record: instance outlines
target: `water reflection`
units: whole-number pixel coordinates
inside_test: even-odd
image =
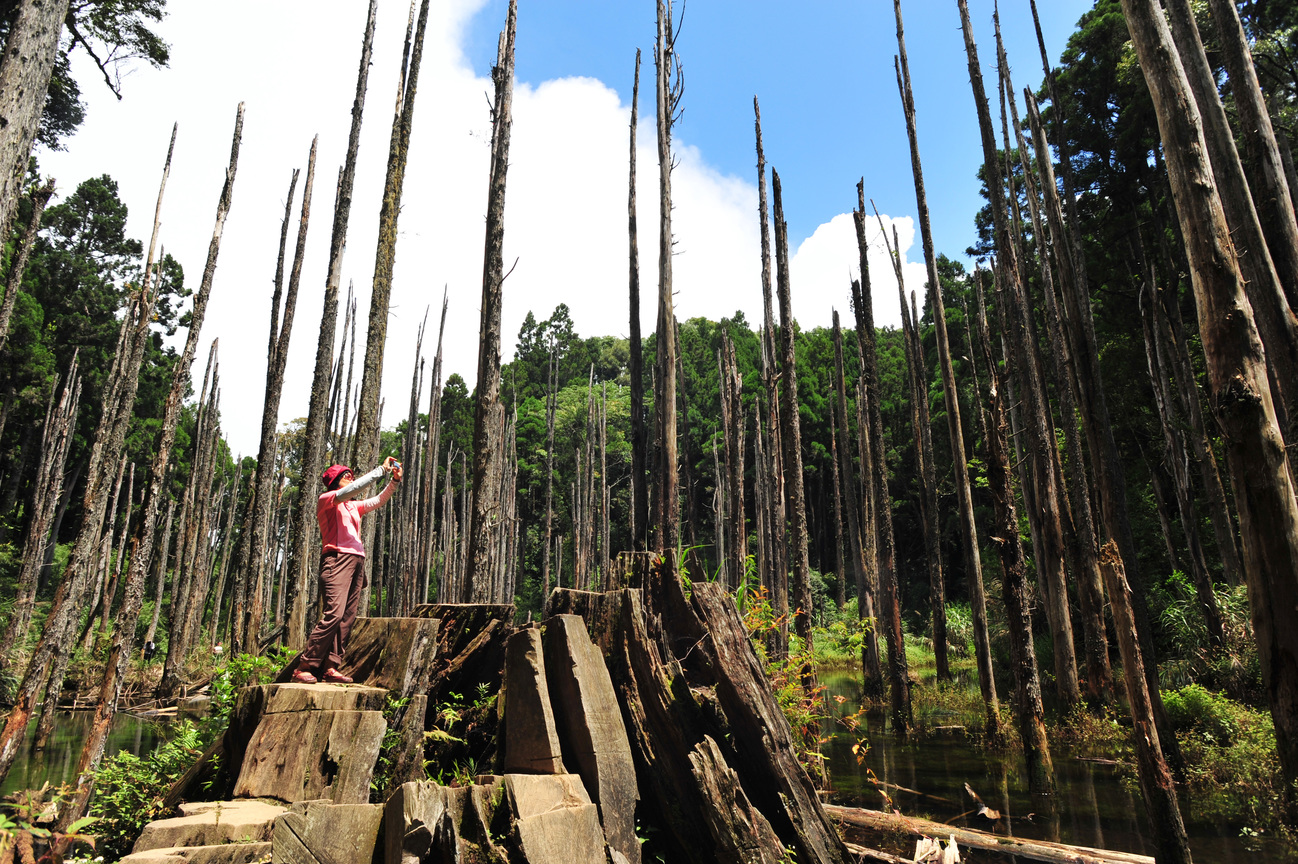
[[[889,732],[884,711],[865,718],[870,747],[861,765],[851,749],[855,739],[839,724],[826,731],[831,735],[824,752],[832,781],[834,803],[880,809],[884,807],[883,789],[900,812],[958,825],[1028,838],[1150,855],[1154,852],[1139,795],[1122,778],[1123,768],[1106,760],[1093,762],[1067,751],[1054,752],[1058,804],[1044,805],[1029,794],[1021,754],[991,751],[959,734],[932,734],[905,742],[896,740]],[[1244,824],[1203,818],[1193,813],[1193,803],[1182,799],[1182,809],[1196,864],[1252,864],[1258,860],[1293,861],[1295,853],[1276,840],[1240,837]],[[861,705],[860,678],[845,672],[830,672],[819,675],[830,695],[829,705],[840,714],[851,714]],[[963,788],[967,782],[989,807],[1001,809],[1002,818],[995,823],[980,817]],[[846,697],[841,706],[831,697]]]
[[[76,766],[93,717],[93,711],[68,712],[62,711],[57,714],[49,743],[43,751],[35,752],[30,746],[35,734],[37,718],[33,717],[28,727],[24,744],[0,790],[0,795],[7,795],[16,791],[39,788],[47,782],[54,786],[74,783]],[[166,739],[160,723],[120,713],[114,716],[105,752],[108,757],[124,750],[138,756],[145,756]]]

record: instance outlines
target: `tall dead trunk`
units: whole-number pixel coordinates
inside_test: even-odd
[[[912,723],[908,673],[901,616],[899,579],[897,573],[885,444],[883,433],[876,341],[873,319],[873,302],[867,252],[864,187],[862,179],[857,185],[858,205],[853,214],[857,242],[861,280],[853,285],[853,303],[860,343],[863,389],[871,449],[871,475],[867,479],[872,488],[874,533],[876,540],[878,581],[880,590],[880,620],[887,645],[892,717],[895,732],[903,736],[907,734]]]
[[[942,375],[949,435],[955,468],[954,473],[964,544],[965,559],[970,597],[979,683],[987,717],[987,731],[993,738],[999,735],[1001,726],[987,631],[985,596],[980,558],[955,377],[946,330],[945,310],[937,268],[918,142],[914,101],[906,52],[900,0],[894,0],[899,52],[896,64],[910,146],[923,250],[925,257]]]
[[[644,418],[644,379],[641,327],[636,184],[638,105],[641,53],[637,48],[630,122],[628,215],[629,259],[629,351],[628,370],[630,382],[631,476],[630,534],[632,551],[646,550],[649,513],[646,466],[647,439]],[[547,527],[545,558],[545,581],[548,597],[549,528]]]
[[[158,545],[159,552],[151,565],[155,571],[155,590],[153,610],[150,624],[144,639],[146,647],[155,640],[163,601],[172,529],[175,512],[175,498],[168,501],[168,511],[163,523],[161,539]]]
[[[1298,224],[1282,159],[1270,117],[1257,77],[1247,36],[1240,21],[1238,9],[1231,0],[1209,0],[1208,4],[1219,36],[1218,43],[1229,78],[1246,154],[1245,167],[1248,171],[1248,189],[1254,201],[1268,248],[1290,307],[1298,309]]]
[[[1125,577],[1122,559],[1113,540],[1109,540],[1100,552],[1100,563],[1110,600],[1124,671],[1124,679],[1134,727],[1132,736],[1137,753],[1138,775],[1147,814],[1153,830],[1159,864],[1189,864],[1192,860],[1187,837],[1178,805],[1175,786],[1160,746],[1160,737],[1142,667],[1143,663],[1132,605],[1132,590]]]
[[[920,318],[907,310],[904,275],[894,223],[894,242],[889,245],[881,217],[875,207],[876,213],[897,281],[903,329],[903,339],[907,368],[907,381],[910,395],[912,428],[916,457],[921,483],[919,509],[923,531],[930,590],[930,617],[937,678],[939,682],[951,680],[948,656],[944,577],[942,568],[936,494],[936,484],[927,401],[927,378],[918,326]]]
[[[28,526],[12,609],[4,640],[5,661],[11,652],[22,647],[26,642],[39,575],[44,564],[47,541],[56,508],[62,495],[65,462],[73,437],[81,388],[77,353],[75,352],[57,401],[52,390],[43,426],[41,455],[32,502],[32,513]]]
[[[975,318],[980,345],[969,347],[979,355],[987,381],[988,427],[986,439],[988,484],[993,501],[994,527],[990,536],[1001,560],[1003,596],[1011,645],[1011,655],[1016,692],[1014,708],[1026,759],[1030,789],[1034,794],[1047,795],[1054,791],[1053,767],[1046,733],[1040,683],[1032,634],[1030,598],[1010,471],[1010,456],[1007,435],[1007,414],[987,331],[985,305],[982,289],[982,273],[979,269],[974,279],[978,305]]]
[[[127,476],[127,494],[123,508],[121,529],[112,567],[112,575],[107,584],[102,605],[100,632],[101,637],[107,633],[107,624],[116,594],[116,590],[125,558],[127,539],[130,533],[134,495],[133,491],[135,463],[129,465]]]
[[[1038,190],[1018,113],[1010,69],[1004,48],[998,14],[995,18],[998,62],[1003,83],[1002,99],[1008,102],[1010,126],[1014,129],[1038,253],[1055,385],[1070,471],[1065,473],[1055,451],[1059,485],[1067,488],[1067,499],[1060,497],[1059,510],[1064,521],[1067,558],[1076,582],[1084,637],[1084,646],[1086,697],[1094,702],[1104,699],[1112,686],[1103,612],[1103,588],[1098,566],[1098,542],[1095,535],[1089,488],[1077,426],[1073,378],[1075,372],[1067,340],[1064,335],[1057,306],[1055,282],[1047,251],[1048,235],[1044,226]]]
[[[334,362],[334,345],[341,271],[349,218],[376,19],[377,0],[369,0],[346,156],[337,184],[321,324],[317,344],[312,388],[306,423],[303,432],[302,475],[299,500],[309,506],[319,495],[319,476],[325,456],[330,375]],[[290,584],[289,611],[285,637],[286,646],[299,650],[304,647],[307,635],[307,613],[309,586],[316,565],[313,553],[317,537],[313,520],[299,517],[294,536],[292,558],[295,566]],[[343,327],[344,345],[348,329]],[[341,369],[341,352],[337,363]]]
[[[511,135],[517,0],[510,0],[505,28],[499,39],[497,62],[492,73],[496,92],[492,114],[493,130],[485,244],[474,428],[473,489],[463,601],[487,603],[497,537],[502,530],[500,490],[504,469],[504,408],[500,401],[500,357],[502,288],[505,277],[503,255],[505,195]]]
[[[368,470],[378,461],[383,364],[398,232],[398,221],[413,120],[415,100],[430,0],[422,0],[415,29],[415,4],[412,0],[394,113],[379,224],[364,361],[356,417],[356,434],[350,460],[360,470]],[[368,547],[373,539],[376,521],[370,520],[362,526],[364,544]],[[369,615],[369,588],[363,588],[360,601],[360,616]],[[371,571],[373,560],[367,557],[365,566],[367,578]]]
[[[175,128],[164,169],[149,252],[139,290],[129,302],[119,330],[115,355],[101,398],[101,414],[88,462],[82,521],[60,585],[56,590],[42,636],[33,652],[10,713],[0,736],[0,782],[7,774],[21,744],[36,699],[48,680],[58,679],[54,687],[60,688],[71,648],[71,637],[78,618],[87,580],[92,577],[107,503],[106,495],[112,467],[118,463],[134,406],[140,368],[148,338],[156,288],[150,289],[160,210],[174,142]],[[8,93],[3,86],[4,72],[0,69],[0,93]],[[242,106],[235,131],[241,130]]]
[[[1239,31],[1238,21],[1217,20],[1222,29],[1223,54],[1232,78],[1252,174],[1246,175],[1202,44],[1189,0],[1172,0],[1166,5],[1170,26],[1193,97],[1200,112],[1209,159],[1266,356],[1274,399],[1286,440],[1294,438],[1298,428],[1298,321],[1293,308],[1298,291],[1298,236],[1288,190],[1268,116],[1252,75],[1252,94],[1240,64],[1253,68],[1246,48],[1241,57],[1230,30]],[[1235,17],[1235,11],[1214,9],[1215,14]]]
[[[1067,595],[1062,516],[1059,509],[1060,491],[1057,481],[1053,427],[1041,382],[1034,363],[1035,353],[1032,340],[1032,321],[1021,276],[1020,258],[1006,201],[1006,186],[966,1],[958,0],[972,89],[980,127],[984,159],[994,223],[997,264],[1009,303],[1005,318],[1013,350],[1009,351],[1011,381],[1017,376],[1023,407],[1026,447],[1031,466],[1029,476],[1034,488],[1027,516],[1036,523],[1043,553],[1037,562],[1040,586],[1045,597],[1052,637],[1058,695],[1066,709],[1080,700],[1080,696]]]
[[[116,712],[122,682],[130,662],[162,497],[170,495],[164,485],[179,417],[213,282],[224,224],[231,204],[243,121],[242,102],[238,111],[230,159],[217,207],[216,223],[200,285],[194,296],[190,325],[183,351],[176,361],[170,390],[164,404],[161,433],[152,463],[144,507],[143,522],[125,588],[123,604],[115,624],[113,642],[107,658],[94,717],[78,763],[75,795],[60,813],[59,826],[62,830],[85,814],[94,785],[94,772],[102,758],[113,716]]]
[[[33,143],[40,127],[52,72],[59,55],[60,37],[70,4],[68,0],[23,0],[16,5],[0,65],[0,237],[8,237],[22,191]]]
[[[1189,471],[1189,455],[1173,405],[1171,389],[1168,379],[1167,358],[1157,334],[1162,329],[1152,270],[1141,297],[1142,318],[1147,362],[1157,411],[1164,438],[1165,464],[1172,478],[1180,520],[1190,559],[1190,570],[1200,609],[1205,621],[1210,642],[1218,648],[1225,644],[1223,626],[1206,560],[1198,532],[1198,521],[1193,502],[1193,486]]]
[[[7,342],[10,320],[28,260],[38,232],[41,226],[41,218],[45,207],[53,193],[55,185],[51,178],[31,195],[32,209],[27,228],[16,252],[16,256],[9,270],[3,302],[0,306],[0,352],[2,352]]]
[[[835,353],[835,376],[834,381],[837,410],[841,423],[838,428],[836,445],[847,516],[847,547],[851,571],[857,591],[858,614],[873,617],[872,584],[868,578],[861,519],[858,509],[857,485],[851,459],[850,424],[847,399],[841,323],[836,309],[833,313],[833,326]],[[881,692],[883,678],[877,639],[872,631],[863,644],[863,672],[866,691],[874,695]]]
[[[657,19],[655,48],[657,153],[659,164],[659,187],[658,310],[656,324],[656,361],[655,420],[656,426],[654,495],[657,511],[650,517],[653,523],[652,548],[663,558],[662,579],[669,580],[677,578],[679,540],[676,363],[677,348],[672,280],[671,130],[676,118],[679,101],[683,94],[679,60],[674,50],[673,13],[671,2],[656,0]],[[645,599],[650,610],[659,611],[659,597],[650,596]]]
[[[795,323],[792,315],[787,230],[783,214],[781,185],[778,173],[772,169],[773,213],[777,269],[776,285],[780,310],[781,363],[780,374],[783,398],[781,402],[781,439],[783,446],[783,463],[788,472],[785,485],[792,563],[790,584],[795,630],[808,654],[813,648],[811,621],[812,605],[806,512],[801,447],[801,436],[795,348]]]
[[[833,489],[833,527],[835,562],[835,606],[841,612],[846,601],[845,583],[850,567],[850,553],[847,549],[849,542],[846,536],[847,530],[843,518],[843,505],[842,480],[839,469],[839,457],[837,441],[840,422],[837,418],[837,405],[831,401],[830,420],[831,444],[830,453],[831,473],[831,482]]]
[[[767,195],[766,166],[762,141],[759,102],[754,96],[755,126],[758,175],[761,263],[764,321],[761,335],[762,381],[766,399],[765,426],[766,478],[766,554],[767,568],[761,573],[762,585],[767,585],[778,624],[774,654],[780,657],[787,655],[788,613],[788,546],[785,541],[785,498],[782,448],[780,438],[778,370],[776,366],[775,331],[773,310],[769,218]],[[858,611],[863,616],[872,617],[872,612],[863,608]]]
[[[675,332],[677,385],[678,404],[677,408],[678,428],[680,484],[683,495],[682,509],[684,514],[683,541],[684,548],[694,548],[698,546],[697,526],[698,522],[697,488],[694,473],[694,458],[691,448],[692,439],[689,418],[689,380],[686,375],[682,353],[679,348],[681,341],[679,320],[674,321]]]
[[[271,542],[270,526],[272,499],[269,489],[276,482],[275,467],[269,453],[277,446],[278,415],[309,221],[318,139],[317,135],[310,148],[294,257],[290,273],[287,294],[283,296],[283,320],[280,324],[280,308],[287,240],[298,170],[294,168],[287,198],[275,275],[268,343],[267,369],[256,477],[254,481],[259,491],[257,509],[250,517],[251,547],[249,583],[260,587],[266,578],[263,563]],[[263,614],[259,589],[248,611],[249,620],[246,626],[250,647],[261,630]]]
[[[722,420],[726,469],[722,479],[725,489],[725,504],[726,522],[723,532],[728,560],[729,584],[732,589],[744,583],[747,559],[747,531],[744,500],[744,416],[742,402],[742,380],[733,343],[727,329],[722,333],[722,344],[720,350],[720,369]]]
[[[1200,120],[1162,12],[1152,0],[1122,0],[1129,28],[1153,100],[1190,267],[1215,412],[1226,434],[1228,461],[1235,485],[1253,625],[1264,683],[1272,709],[1282,772],[1288,784],[1298,780],[1298,669],[1289,659],[1298,653],[1298,631],[1281,616],[1298,605],[1298,504],[1268,384],[1265,358],[1210,168]]]

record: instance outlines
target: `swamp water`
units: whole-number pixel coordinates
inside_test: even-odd
[[[38,789],[47,782],[54,786],[74,783],[76,779],[76,766],[94,715],[93,711],[61,711],[56,714],[51,738],[43,751],[36,752],[31,749],[37,723],[35,716],[29,724],[23,745],[5,781],[0,787],[0,796],[27,789]],[[119,713],[114,716],[105,750],[105,757],[126,751],[140,757],[146,756],[166,740],[165,727],[156,720],[146,719],[125,713]]]
[[[991,750],[957,732],[926,734],[901,743],[889,732],[883,712],[871,712],[863,729],[870,746],[861,765],[851,748],[856,738],[837,722],[823,734],[831,737],[822,748],[831,780],[833,803],[884,810],[882,787],[903,814],[1001,834],[1150,855],[1155,852],[1133,770],[1114,762],[1133,762],[1132,754],[1104,754],[1118,758],[1090,760],[1063,748],[1052,753],[1058,793],[1057,815],[1052,819],[1035,814],[1041,809],[1028,792],[1022,753]],[[1194,800],[1180,800],[1195,864],[1255,864],[1260,861],[1298,862],[1298,853],[1274,838],[1241,836],[1246,824],[1196,815]],[[840,716],[853,714],[862,702],[860,678],[849,672],[830,672],[821,674],[833,710]],[[963,789],[967,782],[987,806],[1002,813],[995,823],[976,815],[977,807]],[[930,728],[960,721],[931,715],[924,720]]]

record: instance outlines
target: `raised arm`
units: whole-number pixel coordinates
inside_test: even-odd
[[[355,479],[349,484],[336,492],[334,501],[340,503],[354,498],[385,475],[389,470],[382,465]]]

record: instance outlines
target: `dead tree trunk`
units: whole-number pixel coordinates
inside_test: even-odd
[[[1238,8],[1229,0],[1211,0],[1208,4],[1219,35],[1218,43],[1229,77],[1243,139],[1249,176],[1248,184],[1269,249],[1290,307],[1298,309],[1298,225],[1283,163],[1270,117],[1254,68],[1250,46],[1239,17]]]
[[[849,566],[850,556],[843,517],[843,505],[842,480],[839,469],[838,430],[841,422],[837,418],[836,403],[830,402],[830,421],[831,443],[830,453],[831,473],[831,483],[833,487],[833,528],[836,578],[835,593],[835,604],[840,613],[846,601],[845,583]]]
[[[1252,73],[1251,57],[1226,43],[1223,52],[1236,90],[1236,102],[1245,131],[1243,136],[1253,170],[1251,178],[1245,173],[1188,0],[1174,0],[1167,4],[1168,18],[1186,76],[1203,122],[1209,158],[1264,348],[1279,420],[1286,439],[1293,439],[1298,428],[1298,322],[1289,297],[1298,297],[1298,240],[1287,184],[1275,147],[1268,116],[1263,105],[1260,119],[1256,115],[1261,94],[1238,91],[1249,87],[1240,64],[1246,64]],[[1239,30],[1237,18],[1229,22],[1219,18],[1225,43],[1233,42],[1231,30]],[[1287,286],[1279,273],[1283,268],[1290,280]],[[1233,10],[1213,11],[1234,18]],[[1266,130],[1249,125],[1265,122]],[[1256,76],[1249,76],[1255,89]],[[1260,215],[1268,220],[1264,227]]]
[[[850,567],[857,591],[858,614],[864,616],[869,609],[873,619],[872,585],[868,577],[862,533],[862,523],[858,508],[857,484],[852,466],[842,335],[839,316],[836,309],[833,314],[835,357],[835,391],[838,415],[842,424],[838,427],[836,444],[847,515],[847,548],[850,555]],[[865,687],[866,691],[873,694],[881,693],[883,679],[877,639],[873,629],[864,641],[862,658]]]
[[[923,528],[926,559],[929,573],[931,624],[937,678],[939,682],[951,680],[948,658],[944,578],[941,559],[939,526],[936,499],[936,481],[927,408],[927,380],[919,331],[919,317],[907,311],[904,275],[894,226],[894,242],[889,245],[881,217],[875,209],[897,280],[903,330],[903,339],[907,364],[907,378],[911,400],[912,426],[917,465],[921,481],[919,509]]]
[[[500,402],[500,356],[502,287],[505,277],[503,257],[505,195],[511,133],[517,3],[511,0],[505,28],[500,37],[496,65],[493,69],[495,99],[492,114],[493,131],[485,244],[474,428],[473,489],[463,601],[487,603],[497,535],[502,531],[500,489],[504,467],[504,409]]]
[[[628,220],[629,254],[629,347],[628,373],[630,381],[631,477],[630,535],[632,551],[645,551],[649,514],[646,465],[647,439],[644,420],[644,378],[641,328],[636,180],[638,104],[641,52],[637,48],[630,122]],[[548,595],[549,530],[547,502],[547,542],[545,554],[545,583]]]
[[[785,500],[782,446],[780,436],[778,371],[776,365],[775,331],[772,296],[770,237],[768,218],[766,167],[762,142],[759,103],[754,96],[755,125],[758,177],[762,288],[763,294],[764,324],[761,335],[762,349],[762,380],[766,398],[766,413],[762,419],[766,432],[765,449],[767,459],[763,467],[767,486],[764,496],[767,502],[765,539],[767,568],[761,574],[762,584],[767,586],[779,625],[774,654],[779,657],[787,655],[788,613],[788,547],[785,541]],[[860,615],[873,617],[872,610],[861,608]]]
[[[283,321],[280,325],[280,312],[286,249],[292,208],[299,170],[294,168],[286,202],[275,274],[269,332],[266,378],[255,484],[258,491],[256,511],[250,514],[248,527],[251,533],[250,554],[246,562],[248,583],[254,589],[245,627],[248,648],[257,654],[264,613],[261,602],[261,588],[266,578],[264,560],[271,544],[270,523],[273,500],[270,490],[276,482],[274,461],[270,455],[277,445],[278,414],[309,222],[318,136],[311,142],[294,257],[290,274],[287,294],[283,296]]]
[[[32,503],[32,515],[29,521],[13,606],[4,641],[4,652],[6,656],[26,643],[39,575],[44,564],[46,547],[55,510],[62,494],[65,463],[73,436],[81,388],[77,354],[73,358],[57,402],[52,391],[43,427],[41,456]]]
[[[71,648],[71,635],[76,625],[87,580],[91,578],[105,512],[109,473],[121,456],[138,386],[139,372],[149,332],[156,289],[151,293],[153,254],[156,246],[159,217],[155,210],[154,230],[140,288],[130,302],[120,325],[115,356],[101,397],[101,414],[89,457],[81,528],[51,606],[42,637],[37,644],[0,737],[0,782],[7,774],[21,744],[36,698],[48,680],[57,679],[55,693],[60,687]],[[173,151],[169,148],[158,199],[159,210]],[[0,69],[0,92],[7,93],[2,85],[4,74]],[[242,106],[235,132],[241,130]]]
[[[175,513],[175,499],[171,498],[168,503],[167,515],[164,520],[161,539],[158,545],[159,553],[155,558],[152,565],[156,572],[154,603],[151,621],[144,639],[146,647],[155,640],[163,601],[173,522]]]
[[[1032,323],[1021,278],[1020,258],[1013,238],[1001,165],[966,0],[958,0],[975,106],[979,120],[984,159],[994,223],[998,266],[1010,307],[1006,310],[1007,334],[1014,347],[1006,356],[1017,360],[1010,368],[1011,380],[1017,375],[1024,411],[1027,450],[1031,465],[1030,475],[1034,486],[1029,518],[1037,523],[1043,554],[1037,563],[1052,636],[1058,694],[1066,709],[1078,702],[1080,697],[1067,596],[1062,517],[1059,508],[1060,494],[1055,467],[1053,429],[1042,386],[1033,362]]]
[[[33,144],[43,116],[50,79],[59,54],[60,37],[70,6],[69,0],[25,0],[17,4],[0,63],[0,237],[8,237],[22,191]]]
[[[881,596],[880,618],[888,650],[888,670],[894,731],[903,736],[907,734],[912,723],[908,673],[901,617],[899,580],[897,574],[891,511],[891,496],[887,481],[886,447],[884,443],[872,294],[867,252],[864,188],[862,179],[857,185],[858,205],[853,214],[859,256],[860,282],[853,284],[853,303],[860,343],[863,389],[871,449],[871,476],[866,480],[872,487],[874,530],[878,559],[877,569]]]
[[[422,514],[420,521],[421,543],[419,557],[419,578],[422,583],[422,592],[418,603],[432,602],[430,581],[436,555],[438,535],[435,529],[435,517],[438,506],[438,479],[441,432],[442,369],[444,332],[449,298],[449,291],[445,287],[439,327],[438,346],[434,360],[429,399],[428,418],[423,462],[425,474],[423,479]]]
[[[1164,439],[1165,463],[1172,477],[1180,520],[1190,558],[1190,569],[1199,605],[1205,621],[1210,642],[1218,648],[1225,644],[1223,625],[1198,530],[1198,522],[1193,502],[1193,488],[1189,470],[1189,456],[1181,430],[1174,412],[1170,385],[1168,381],[1167,358],[1157,334],[1162,330],[1152,271],[1141,297],[1142,316],[1147,362],[1157,411]]]
[[[134,476],[135,462],[129,465],[127,476],[127,494],[123,508],[121,529],[112,567],[112,576],[107,583],[101,613],[100,636],[106,635],[108,628],[107,624],[111,611],[126,554],[127,538],[130,532],[134,499]]]
[[[982,579],[981,565],[954,370],[946,330],[945,310],[937,269],[918,143],[914,101],[905,46],[900,0],[894,0],[899,52],[897,71],[908,131],[923,249],[926,261],[942,376],[949,435],[954,463],[954,475],[960,514],[974,628],[974,638],[980,688],[987,714],[988,732],[993,737],[1000,735],[1000,718],[987,632],[985,597]]]
[[[115,625],[113,642],[107,658],[94,718],[78,763],[76,791],[69,805],[60,812],[59,825],[62,830],[85,814],[94,785],[93,773],[102,758],[113,716],[116,712],[122,681],[129,665],[155,534],[161,498],[170,494],[164,486],[181,407],[212,287],[224,222],[231,205],[242,127],[243,107],[240,103],[230,159],[217,208],[216,225],[199,288],[194,297],[191,320],[185,346],[175,365],[171,387],[164,405],[161,433],[151,468],[138,547],[133,555],[121,609]]]
[[[52,179],[31,195],[32,211],[27,228],[17,250],[16,256],[9,270],[3,302],[0,306],[0,352],[2,352],[7,342],[10,320],[28,260],[38,232],[40,228],[43,211],[54,191],[55,185]]]
[[[1138,774],[1147,814],[1154,833],[1158,864],[1189,864],[1192,860],[1187,837],[1178,805],[1175,786],[1160,746],[1160,738],[1143,669],[1143,663],[1131,600],[1131,589],[1125,577],[1122,561],[1114,541],[1110,539],[1100,552],[1100,563],[1112,607],[1134,727],[1132,736],[1137,752]]]
[[[721,369],[723,421],[725,431],[726,487],[726,503],[727,525],[724,531],[732,588],[744,584],[748,554],[744,480],[745,426],[742,398],[742,380],[733,343],[728,331],[723,332],[721,349],[722,365]]]
[[[545,519],[542,570],[543,600],[549,597],[551,586],[551,550],[553,535],[553,520],[554,440],[557,403],[557,363],[556,348],[552,345],[547,368],[548,372],[546,403],[546,456]]]
[[[790,474],[786,479],[786,504],[792,556],[791,593],[795,605],[794,618],[795,629],[808,655],[813,647],[811,623],[812,601],[801,447],[801,436],[795,350],[795,324],[792,313],[786,224],[783,216],[781,183],[777,172],[772,168],[773,206],[777,269],[777,290],[780,308],[781,346],[782,359],[780,373],[782,385],[781,424],[784,464]]]
[[[982,273],[981,269],[974,275],[978,306],[976,319],[980,346],[970,346],[980,357],[987,380],[987,398],[990,414],[986,439],[988,480],[994,507],[994,532],[991,536],[1002,564],[1002,594],[1006,611],[1016,692],[1014,706],[1025,754],[1030,788],[1034,794],[1047,795],[1054,791],[1053,767],[1046,733],[1040,683],[1032,635],[1029,591],[1011,480],[1006,410],[988,336],[982,288]]]
[[[677,579],[679,537],[677,431],[676,337],[672,282],[671,132],[682,91],[679,60],[674,50],[672,7],[669,1],[658,0],[655,50],[657,147],[659,164],[659,295],[656,328],[656,363],[655,420],[656,424],[654,497],[658,511],[650,516],[653,523],[652,548],[663,558],[662,579]],[[659,611],[658,585],[645,598],[651,612]]]
[[[380,217],[364,362],[356,418],[356,433],[350,460],[360,470],[368,470],[378,459],[383,364],[403,186],[413,119],[417,82],[424,43],[429,5],[428,0],[421,2],[416,30],[414,0],[412,0],[393,121]],[[370,546],[377,522],[370,519],[362,528],[364,545]],[[369,590],[364,588],[360,600],[360,616],[368,616]],[[373,566],[373,559],[366,557],[365,566],[367,580]]]
[[[1128,26],[1154,102],[1172,187],[1190,265],[1215,410],[1227,438],[1227,454],[1232,475],[1240,480],[1235,487],[1254,630],[1265,685],[1271,705],[1281,766],[1287,784],[1298,778],[1298,666],[1287,660],[1298,653],[1298,631],[1282,616],[1298,605],[1298,502],[1268,386],[1265,355],[1256,330],[1206,152],[1201,124],[1162,12],[1152,0],[1122,0]]]
[[[306,423],[303,433],[302,476],[299,498],[305,509],[319,494],[319,475],[325,455],[326,420],[330,373],[334,360],[334,343],[341,270],[352,199],[352,194],[375,27],[377,0],[369,0],[346,156],[338,179],[330,243],[330,252],[320,330],[317,342],[313,382]],[[317,534],[312,519],[299,517],[293,543],[294,576],[289,581],[288,615],[285,643],[288,647],[299,650],[304,647],[307,634],[307,609],[310,580],[316,567],[313,552]]]

